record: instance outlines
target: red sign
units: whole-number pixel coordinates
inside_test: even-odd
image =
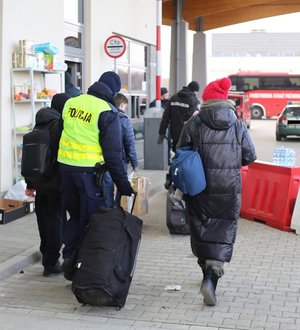
[[[113,58],[117,58],[122,56],[125,53],[126,49],[126,43],[124,39],[120,36],[116,35],[113,35],[106,39],[104,46],[105,51],[107,55]]]

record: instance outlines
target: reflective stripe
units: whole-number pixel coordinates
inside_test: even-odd
[[[188,104],[175,101],[174,101],[170,103],[170,105],[175,106],[187,108],[188,108],[191,106]]]
[[[69,149],[74,149],[79,151],[81,150],[85,152],[87,151],[100,153],[101,149],[100,150],[100,145],[96,146],[91,146],[83,144],[76,143],[69,140],[67,140],[63,138],[61,138],[60,143],[60,147],[66,147]]]
[[[75,152],[65,150],[61,150],[60,154],[61,154],[62,157],[65,157],[70,159],[74,159],[74,163],[72,164],[78,163],[75,161],[79,159],[82,160],[91,160],[96,161],[92,164],[95,164],[98,160],[101,164],[104,163],[103,158],[102,156],[102,161],[99,161],[99,154],[94,154],[80,153],[73,151]]]

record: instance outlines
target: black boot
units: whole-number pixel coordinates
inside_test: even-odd
[[[166,190],[170,190],[169,189],[172,183],[172,181],[169,173],[167,173],[166,176],[166,180],[164,186]]]
[[[204,297],[204,303],[209,306],[215,306],[217,302],[215,291],[217,286],[217,284],[219,277],[213,270],[211,267],[208,267],[205,272],[205,274],[200,291],[201,293]]]
[[[206,269],[205,264],[205,260],[202,260],[198,258],[198,261],[197,261],[200,268],[201,268],[203,276],[202,282],[203,282],[205,275],[205,267]]]
[[[64,274],[65,279],[72,281],[73,274],[74,270],[74,265],[70,259],[68,258],[67,258],[63,261],[62,266],[62,270]]]

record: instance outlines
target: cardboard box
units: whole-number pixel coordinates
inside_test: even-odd
[[[50,70],[55,70],[59,69],[59,66],[58,59],[57,55],[53,54],[44,54],[45,69]]]
[[[15,200],[9,199],[0,199],[0,224],[5,224],[14,220],[21,217],[25,216],[27,213],[27,209],[25,203],[22,201]]]

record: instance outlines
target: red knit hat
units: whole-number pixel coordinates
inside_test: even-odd
[[[202,99],[203,101],[212,100],[216,100],[220,99],[225,100],[228,98],[228,92],[231,86],[231,80],[226,77],[209,83],[205,88],[202,95]]]

